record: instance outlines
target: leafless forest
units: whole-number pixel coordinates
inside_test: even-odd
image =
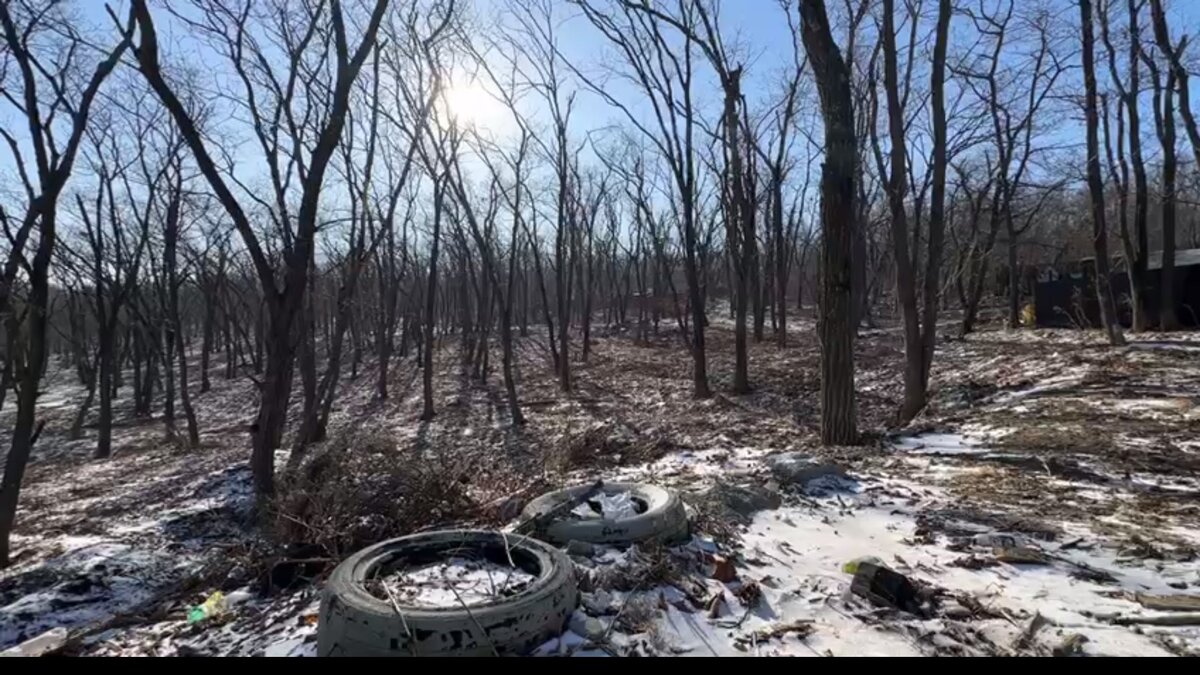
[[[584,587],[568,633],[533,651],[542,654],[1200,654],[1200,298],[1200,134],[1189,77],[1200,74],[1200,8],[1185,0],[118,0],[0,1],[0,323],[0,440],[6,453],[0,495],[0,651],[64,627],[49,651],[71,654],[314,654],[320,589],[337,562],[373,542],[443,527],[504,528],[533,496],[597,479],[649,481],[685,495],[693,541],[686,546],[572,554]],[[908,576],[932,599],[921,611],[882,613],[847,600],[845,562],[871,555]],[[836,466],[840,482],[789,484],[776,465],[781,452]],[[217,618],[187,617],[217,590],[227,597]],[[1081,278],[1058,300],[1043,300],[1043,288]],[[977,543],[997,533],[1029,543],[1016,548]]]

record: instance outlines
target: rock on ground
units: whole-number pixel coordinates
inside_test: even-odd
[[[768,465],[774,477],[783,485],[802,484],[815,479],[830,476],[845,476],[844,471],[837,465],[819,461],[806,454],[795,452],[790,452],[773,456],[768,459]]]
[[[696,494],[693,503],[722,514],[733,514],[742,519],[747,519],[759,511],[779,508],[782,503],[782,496],[776,491],[767,487],[755,486],[742,486],[720,482]]]

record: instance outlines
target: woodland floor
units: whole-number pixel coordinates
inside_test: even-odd
[[[593,575],[668,561],[672,571],[631,586],[596,584],[579,611],[617,624],[601,645],[570,633],[543,646],[540,653],[817,654],[1047,654],[1072,643],[1084,654],[1195,654],[1200,652],[1200,625],[1142,625],[1140,621],[1181,613],[1149,609],[1155,595],[1200,595],[1200,332],[1135,335],[1127,348],[1110,348],[1092,331],[992,330],[939,343],[933,374],[934,403],[907,429],[888,428],[901,394],[902,353],[895,330],[864,330],[857,344],[859,418],[866,446],[828,449],[818,447],[818,352],[811,320],[793,321],[786,349],[767,341],[750,347],[753,394],[732,396],[732,332],[722,319],[707,332],[713,399],[692,400],[689,356],[675,333],[665,331],[643,346],[628,333],[596,328],[589,361],[575,364],[575,394],[562,395],[546,363],[545,339],[522,339],[519,390],[529,422],[518,431],[510,428],[498,367],[485,386],[460,374],[454,335],[437,355],[437,418],[420,423],[420,375],[411,359],[395,363],[390,400],[372,400],[375,369],[367,362],[358,378],[345,380],[329,435],[366,432],[394,439],[397,464],[417,456],[435,462],[462,484],[468,505],[409,529],[441,524],[501,525],[515,515],[506,505],[553,487],[595,478],[642,478],[693,494],[714,483],[769,485],[768,456],[797,450],[843,465],[847,479],[780,487],[784,504],[730,525],[697,506],[696,537],[675,551],[606,550],[582,564]],[[247,427],[255,408],[253,385],[246,379],[225,381],[214,363],[212,391],[195,395],[203,446],[192,452],[165,438],[162,419],[134,419],[129,399],[119,400],[113,458],[93,461],[94,423],[83,440],[68,441],[65,434],[83,393],[68,370],[52,368],[38,414],[49,420],[26,476],[13,543],[15,564],[0,573],[0,650],[59,625],[73,630],[69,652],[89,654],[312,654],[321,566],[313,583],[271,588],[280,553],[251,518]],[[939,600],[927,617],[877,611],[846,595],[845,561],[873,555],[922,584],[939,590]],[[1040,564],[1000,562],[973,536],[990,533],[1017,535],[1046,555]],[[229,609],[214,621],[188,626],[186,610],[220,588],[229,596]],[[732,559],[740,579],[725,585],[708,577],[703,561],[715,550]],[[12,428],[12,400],[0,414],[0,430]]]

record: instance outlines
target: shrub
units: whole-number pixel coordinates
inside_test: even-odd
[[[467,493],[466,486],[445,459],[414,449],[401,449],[390,436],[381,433],[348,431],[333,438],[282,479],[271,517],[270,529],[277,542],[287,544],[302,542],[321,546],[330,557],[339,559],[365,546],[390,538],[474,517],[478,509]]]

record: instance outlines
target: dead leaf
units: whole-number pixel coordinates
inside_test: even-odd
[[[745,607],[749,608],[754,607],[762,596],[762,591],[758,584],[752,581],[743,584],[733,593]]]
[[[711,557],[714,564],[714,569],[711,575],[712,578],[723,583],[728,583],[734,581],[737,577],[737,572],[735,567],[729,559],[722,556],[715,555]]]
[[[1063,657],[1076,656],[1082,654],[1082,645],[1088,641],[1087,636],[1077,633],[1067,635],[1060,644],[1053,649],[1053,656],[1058,657]]]
[[[996,560],[1006,563],[1016,564],[1046,565],[1050,563],[1049,559],[1039,550],[1029,547],[1008,547],[994,549],[994,553]]]
[[[795,634],[802,639],[811,634],[814,630],[813,622],[805,620],[799,620],[789,623],[780,624],[735,637],[734,646],[743,652],[748,646],[767,641],[774,638],[780,638],[788,634]]]

